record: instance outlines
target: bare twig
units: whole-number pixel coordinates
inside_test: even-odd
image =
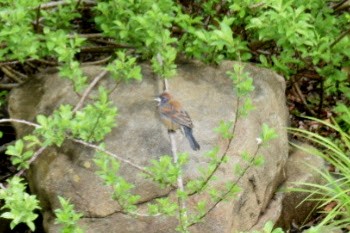
[[[94,38],[90,38],[93,42],[106,44],[113,45],[117,48],[126,48],[133,49],[136,47],[131,45],[125,44],[116,43],[115,41],[111,40],[110,40],[104,36],[102,34],[100,38],[97,37],[96,39]]]
[[[89,66],[94,65],[100,65],[108,62],[112,57],[113,56],[109,56],[100,60],[89,62],[85,62],[81,64],[83,65],[91,65]]]
[[[95,149],[111,156],[117,159],[117,160],[129,165],[144,173],[153,177],[153,175],[143,167],[136,164],[115,154],[104,149],[96,145],[91,144],[81,140],[72,138],[70,139],[75,142],[83,145],[87,147]]]
[[[36,128],[40,127],[40,125],[32,122],[20,119],[10,118],[3,118],[5,119],[0,119],[0,123],[5,123],[12,122],[24,124],[35,127]]]
[[[320,99],[317,112],[318,112],[318,117],[319,119],[323,108],[324,94],[324,79],[321,75],[320,78],[320,84],[319,95]]]
[[[78,139],[70,138],[71,140],[75,142],[83,145],[87,147],[92,148],[107,154],[115,158],[120,161],[129,165],[135,168],[148,175],[153,176],[151,173],[141,166],[138,165],[113,153],[106,150],[100,147],[86,142]],[[6,118],[8,119],[0,119],[0,123],[1,123],[13,122],[20,123],[35,127],[36,128],[40,127],[41,126],[37,124],[29,121],[18,119],[10,118]],[[38,153],[37,157],[40,153],[42,153],[41,149],[39,149],[35,154],[34,156]],[[44,149],[42,149],[43,151],[46,147]]]
[[[218,14],[222,8],[226,3],[226,0],[224,0],[220,2],[215,8],[215,12],[217,12],[214,14]],[[204,23],[205,26],[208,27],[209,22],[211,18],[210,14],[205,20]]]
[[[188,218],[187,214],[186,203],[184,198],[181,194],[178,198],[179,208],[179,220],[181,223],[180,225],[184,227],[187,227],[188,223]],[[174,133],[169,131],[168,133],[170,138],[172,154],[173,156],[174,164],[178,164],[177,148],[176,144],[175,135]],[[181,171],[181,169],[177,178],[177,185],[182,194],[183,193],[184,193],[184,189],[182,173]]]
[[[183,227],[187,228],[188,224],[188,219],[186,205],[185,199],[183,195],[178,196],[179,212],[179,216],[180,226],[183,228]],[[173,132],[169,131],[168,132],[171,144],[171,147],[174,164],[178,164],[177,148],[176,144],[175,135]],[[177,178],[177,188],[183,193],[185,193],[182,174],[181,169]],[[160,66],[163,67],[163,59],[160,53],[157,53],[156,58]],[[163,88],[164,92],[169,90],[169,86],[166,78],[163,78]]]
[[[317,115],[316,114],[308,105],[306,100],[299,87],[299,84],[296,82],[294,82],[293,85],[293,87],[299,97],[307,110],[313,115]]]
[[[168,82],[166,78],[163,78],[163,91],[168,91],[169,89]],[[157,53],[156,58],[160,66],[163,67],[163,59],[160,53]]]
[[[20,72],[14,69],[13,69],[9,66],[6,66],[2,68],[5,68],[9,71],[15,75],[16,75],[22,79],[22,81],[28,79],[28,76],[24,74],[23,74]]]
[[[18,87],[20,84],[16,83],[10,83],[6,84],[0,84],[0,88],[3,89],[10,89]]]
[[[343,9],[347,7],[349,7],[349,3],[348,1],[350,0],[343,0],[339,2],[332,6],[332,8],[334,11],[338,11]]]
[[[36,70],[38,68],[37,65],[33,64],[33,62],[29,61],[27,61],[26,64],[31,67],[31,68]]]
[[[0,62],[0,67],[7,65],[11,65],[21,63],[23,62],[16,60],[9,60],[11,61],[6,61]],[[27,59],[30,60],[36,60],[34,59]]]
[[[39,29],[40,17],[41,10],[41,6],[40,4],[38,8],[37,6],[36,18],[35,22],[34,27],[36,33],[39,33]]]
[[[19,83],[19,84],[23,82],[23,80],[22,80],[9,70],[8,67],[3,66],[1,67],[0,68],[6,75],[7,76],[17,83]]]
[[[75,8],[78,8],[81,2],[81,0],[78,0],[78,1]]]
[[[113,52],[116,50],[114,49],[120,48],[120,47],[112,45],[107,45],[103,46],[91,46],[81,47],[80,50],[81,53],[102,53]]]
[[[33,61],[37,61],[44,64],[53,66],[57,66],[59,63],[56,61],[50,61],[42,59],[33,59]]]
[[[59,64],[56,62],[47,61],[42,59],[39,59],[29,58],[24,61],[25,62],[30,61],[38,61],[45,64],[49,65],[53,65],[54,66]],[[18,60],[12,60],[8,61],[0,62],[0,67],[8,65],[12,65],[21,63],[22,64],[23,62]]]
[[[65,5],[69,5],[70,3],[64,0],[60,0],[62,1],[56,1],[45,3],[40,5],[41,9],[46,9],[55,8],[59,6]],[[90,1],[84,0],[86,1],[82,1],[83,4],[94,5],[96,5],[96,2],[94,1]]]
[[[249,9],[253,9],[261,7],[265,5],[267,3],[261,2],[259,3],[254,4],[250,6],[249,5]]]
[[[47,147],[45,146],[40,148],[39,148],[34,154],[28,161],[29,165],[35,161],[40,154],[44,152],[44,151]],[[21,176],[24,172],[27,169],[22,169],[15,175],[17,176]]]
[[[4,144],[0,146],[0,153],[2,153],[7,150],[7,147],[14,144],[15,141],[11,141],[11,142]]]
[[[330,48],[334,47],[337,43],[343,39],[346,35],[350,33],[350,28],[347,29],[347,30],[342,33],[331,43]]]
[[[88,87],[84,92],[81,98],[73,110],[73,114],[77,112],[82,106],[89,93],[91,92],[94,87],[108,72],[107,70],[104,70],[97,75]]]
[[[227,152],[229,149],[233,140],[233,138],[230,138],[223,152],[219,161],[215,166],[215,167],[211,172],[206,178],[199,189],[194,191],[188,194],[191,196],[195,194],[200,193],[207,185],[223,162],[227,156]],[[238,114],[240,98],[237,98],[236,106],[237,106],[236,112],[235,119],[233,123],[233,127],[231,131],[233,134],[235,131],[238,119]]]
[[[259,49],[256,51],[261,54],[267,55],[271,55],[271,52],[269,51],[267,51]]]
[[[252,163],[253,163],[262,144],[258,144],[258,146],[255,151],[254,154],[249,161],[248,165],[245,168],[239,176],[237,180],[233,182],[226,192],[212,205],[209,209],[198,218],[198,220],[200,220],[204,218],[206,216],[220,203],[225,200],[234,189],[246,173],[247,172],[250,167],[251,169]],[[197,223],[197,221],[195,221],[191,223],[187,226],[189,227]]]
[[[90,33],[88,34],[71,34],[67,37],[71,39],[72,39],[76,37],[77,36],[81,38],[88,38],[86,39],[95,38],[101,38],[105,36],[101,33]]]

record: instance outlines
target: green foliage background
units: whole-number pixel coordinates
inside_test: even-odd
[[[109,56],[106,67],[116,81],[142,80],[141,70],[137,63],[143,60],[149,60],[155,73],[164,78],[171,78],[176,72],[176,59],[180,57],[193,58],[212,64],[218,64],[225,59],[254,62],[258,65],[274,69],[291,81],[295,81],[305,73],[312,73],[320,90],[319,107],[327,96],[338,96],[335,110],[339,115],[337,119],[346,129],[350,129],[350,119],[348,103],[350,98],[349,75],[344,67],[350,67],[350,16],[348,8],[342,8],[337,2],[313,0],[258,0],[226,1],[210,0],[204,1],[142,0],[98,0],[94,1],[68,0],[51,2],[47,0],[3,0],[0,4],[0,67],[14,66],[21,71],[28,62],[34,61],[38,64],[53,64],[59,67],[60,76],[71,80],[77,92],[82,93],[89,84],[80,67],[89,53],[93,55],[91,48],[106,49]],[[118,113],[108,100],[108,91],[99,86],[99,95],[94,98],[95,102],[87,105],[82,110],[73,110],[71,106],[63,105],[50,116],[37,116],[38,125],[34,132],[8,147],[7,154],[11,155],[13,164],[20,170],[27,169],[35,157],[38,149],[53,145],[60,146],[66,138],[73,138],[90,143],[100,143],[115,124],[114,119]],[[120,202],[126,212],[134,212],[138,196],[133,196],[128,192],[134,187],[119,177],[115,177],[107,171],[112,168],[115,172],[120,168],[118,162],[107,163],[108,159],[103,152],[96,157],[96,163],[100,168],[100,175],[108,185],[114,187],[114,198]],[[27,215],[18,219],[18,207],[8,200],[12,189],[25,190],[21,185],[22,180],[7,181],[10,188],[1,190],[1,198],[7,200],[3,209],[12,209],[1,216],[13,220],[13,226],[23,221],[32,229],[34,216],[31,211],[38,208],[32,196],[18,196],[17,201],[30,200]],[[147,172],[151,179],[165,186],[173,185],[181,172],[181,167],[186,161],[186,155],[182,155],[179,164],[172,164],[169,157],[164,157],[158,161],[153,161]],[[253,89],[251,80],[239,67],[235,67],[229,75],[243,104],[238,113],[240,117],[246,116],[253,107],[251,101],[246,96]],[[165,199],[159,201],[158,205],[150,206],[151,214],[160,213],[172,215],[178,211],[177,207]],[[72,206],[63,199],[59,199],[64,209],[56,212],[60,217],[58,222],[64,224],[66,219],[77,220],[80,216],[72,211]],[[185,221],[179,230],[185,232],[190,224],[200,220],[206,213],[205,204],[198,203],[198,215],[188,220],[182,211],[179,218]],[[229,139],[233,137],[234,122],[223,122],[216,130],[222,137]],[[238,191],[233,181],[226,193],[217,193],[214,189],[211,194],[214,200],[221,201]],[[210,178],[189,182],[187,188],[193,192],[202,191]],[[227,158],[216,158],[215,150],[207,155],[213,159],[208,171],[214,172]],[[263,144],[274,137],[274,132],[264,124],[262,131]],[[248,164],[261,164],[261,159],[251,155],[244,155]],[[178,193],[182,199],[192,193]],[[237,171],[244,172],[243,168],[236,168]],[[18,84],[23,83],[22,79],[17,80]],[[0,97],[7,96],[2,91]]]

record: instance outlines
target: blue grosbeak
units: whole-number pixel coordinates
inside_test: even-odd
[[[171,94],[165,91],[161,94],[155,99],[159,102],[158,106],[161,119],[163,123],[169,131],[175,131],[180,128],[182,128],[186,137],[188,140],[192,149],[195,150],[199,150],[200,146],[193,136],[192,131],[193,125],[189,115],[182,107],[180,103],[176,100],[175,100]]]

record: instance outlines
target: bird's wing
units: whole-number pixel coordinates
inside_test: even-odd
[[[192,128],[193,126],[191,119],[187,112],[183,110],[180,104],[176,101],[169,101],[169,103],[165,104],[162,106],[161,107],[160,112],[163,116],[168,118],[175,122],[175,123],[179,124],[183,126],[188,126],[186,127]]]

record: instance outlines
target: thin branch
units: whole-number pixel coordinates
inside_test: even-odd
[[[2,153],[7,150],[7,147],[14,144],[15,141],[10,141],[12,142],[9,142],[0,146],[0,153]]]
[[[81,38],[88,38],[86,39],[95,38],[101,38],[105,36],[101,33],[88,33],[86,34],[71,34],[67,37],[70,39],[74,39],[77,36]]]
[[[151,173],[144,168],[130,161],[119,156],[100,147],[86,142],[78,139],[70,138],[71,140],[75,142],[83,145],[87,147],[92,148],[107,154],[115,158],[120,161],[129,165],[135,168],[148,175],[153,176],[152,173]],[[35,123],[29,121],[18,119],[10,118],[6,118],[8,119],[0,119],[0,123],[14,122],[19,123],[20,123],[35,127],[36,128],[41,127],[41,126]],[[39,149],[37,152],[39,152],[41,153]]]
[[[3,66],[1,67],[0,68],[7,77],[8,77],[17,83],[23,83],[23,80],[22,80],[14,74],[8,69],[8,67]]]
[[[186,207],[186,203],[184,198],[182,194],[178,197],[179,209],[179,216],[180,226],[185,227],[187,227],[188,223],[188,219]],[[174,164],[178,164],[177,148],[176,144],[175,135],[174,133],[169,131],[168,133],[170,138],[172,154],[173,156]],[[181,193],[185,193],[184,189],[183,180],[181,169],[177,178],[177,185]]]
[[[344,3],[348,2],[348,0],[343,0],[337,3],[331,7],[334,11],[338,11],[342,9],[348,5]]]
[[[36,33],[39,33],[39,29],[40,17],[41,10],[41,6],[40,4],[38,8],[37,6],[36,18],[34,26],[34,29]]]
[[[0,67],[6,65],[11,65],[21,63],[23,62],[16,60],[9,60],[11,61],[6,61],[0,62]],[[28,59],[31,60],[35,60],[33,59]]]
[[[103,53],[114,52],[117,48],[121,48],[122,47],[111,45],[106,45],[104,46],[91,46],[81,47],[80,50],[81,53]]]
[[[106,38],[102,33],[100,37],[96,36],[97,37],[90,37],[90,38],[93,42],[107,44],[115,46],[117,48],[126,48],[135,49],[135,46],[130,45],[126,44],[123,44],[117,43],[112,40],[109,40],[108,37],[106,41]],[[80,34],[78,35],[84,37],[85,34]]]
[[[44,152],[44,151],[47,147],[45,146],[40,148],[39,148],[34,154],[28,161],[29,165],[35,161],[40,154]],[[21,176],[24,172],[27,169],[22,169],[15,175],[17,176]]]
[[[59,6],[67,5],[71,4],[70,3],[64,0],[60,0],[62,1],[57,1],[45,3],[40,5],[41,9],[46,9],[55,8]],[[86,1],[82,1],[82,3],[92,5],[96,5],[96,1],[90,1],[84,0]]]
[[[334,47],[337,43],[343,39],[346,35],[350,33],[350,28],[348,28],[348,29],[339,35],[338,38],[334,39],[336,40],[332,42],[330,46],[330,48]]]
[[[202,219],[210,213],[220,202],[224,201],[227,197],[233,190],[237,185],[238,183],[246,173],[251,166],[255,159],[260,148],[262,144],[258,144],[258,146],[251,159],[250,159],[248,164],[239,176],[237,180],[231,184],[231,185],[228,189],[213,205],[203,214],[197,219],[200,220]],[[187,226],[189,227],[197,223],[199,221],[196,221],[191,223]]]
[[[201,192],[206,186],[212,178],[218,169],[225,159],[227,155],[227,152],[229,149],[233,140],[233,138],[231,138],[228,143],[221,157],[219,162],[215,165],[215,167],[212,171],[207,177],[199,189],[192,192],[187,195],[191,196]],[[237,107],[235,115],[235,119],[233,123],[232,134],[233,132],[234,134],[238,119],[238,114],[240,98],[238,96],[236,104]]]
[[[316,113],[310,108],[309,107],[306,100],[299,87],[298,82],[293,82],[293,87],[296,92],[296,93],[299,97],[306,108],[312,115],[316,115]]]
[[[89,66],[96,65],[100,65],[108,62],[112,57],[113,56],[109,56],[100,60],[89,62],[83,62],[82,65],[91,65]]]
[[[91,83],[88,87],[84,92],[81,98],[73,110],[73,114],[75,114],[82,106],[89,93],[91,92],[94,87],[108,72],[107,70],[104,70],[98,74]]]
[[[144,173],[153,177],[153,174],[148,171],[143,167],[136,164],[113,153],[106,150],[96,145],[91,144],[81,140],[72,138],[70,139],[75,142],[83,145],[87,147],[92,148],[96,150],[100,151],[113,157],[120,161],[129,165]]]
[[[7,118],[9,119],[2,119],[1,118],[0,123],[11,122],[13,122],[20,123],[35,127],[36,128],[40,127],[40,125],[24,120],[11,118]],[[28,160],[29,164],[30,164],[35,161],[35,159],[48,147],[44,146],[37,150],[33,156]],[[20,176],[24,173],[25,169],[21,169],[16,175],[16,176]]]
[[[182,229],[183,230],[187,232],[186,230],[188,223],[188,218],[185,199],[183,195],[185,193],[183,181],[182,170],[180,169],[177,179],[177,188],[180,190],[182,194],[178,196],[179,214],[179,219],[180,225]],[[174,164],[178,165],[178,159],[176,142],[174,133],[168,130],[168,134],[170,139],[171,144],[171,148]],[[160,53],[157,53],[156,58],[160,66],[163,67],[164,63],[163,64],[163,59]],[[166,78],[163,78],[163,88],[164,92],[169,90],[169,86]]]
[[[18,87],[20,84],[16,83],[10,83],[6,84],[0,84],[0,88],[3,89],[10,89]]]
[[[76,4],[75,8],[78,8],[81,3],[81,0],[78,0],[77,4]]]
[[[56,61],[50,61],[42,59],[33,59],[33,61],[37,61],[44,64],[53,66],[57,66],[59,63]]]
[[[163,67],[163,59],[160,53],[157,53],[156,58],[160,66]],[[168,82],[166,78],[164,78],[163,81],[163,91],[168,91],[169,89],[169,87]]]
[[[13,122],[18,123],[24,124],[35,127],[36,128],[40,127],[40,125],[32,122],[20,119],[10,118],[3,118],[5,119],[0,119],[0,124],[3,123]]]
[[[261,2],[259,3],[254,4],[250,6],[249,5],[249,9],[252,9],[250,10],[257,8],[259,8],[265,5],[267,3]]]
[[[321,75],[320,78],[320,86],[319,95],[320,99],[317,112],[318,112],[318,117],[320,118],[321,113],[323,108],[324,96],[324,79]]]
[[[9,71],[15,75],[19,76],[22,80],[20,81],[28,79],[28,76],[14,69],[9,66],[6,66],[1,68],[5,68]]]
[[[222,8],[226,3],[226,0],[224,0],[220,2],[215,8],[215,13],[216,11],[215,15],[219,14],[219,13]],[[210,15],[205,19],[204,23],[205,27],[208,27],[209,22],[210,22],[211,17]]]
[[[8,65],[13,65],[21,63],[22,65],[24,62],[31,61],[38,61],[45,64],[52,65],[58,65],[58,63],[56,62],[47,61],[42,59],[29,58],[27,59],[23,62],[18,60],[12,60],[8,61],[0,62],[0,67]]]

